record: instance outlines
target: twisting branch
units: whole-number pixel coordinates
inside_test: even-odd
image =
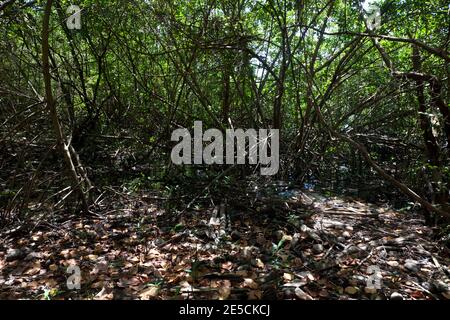
[[[423,207],[430,212],[434,212],[441,217],[445,218],[450,219],[450,213],[442,210],[434,206],[429,202],[424,199],[411,189],[407,186],[396,179],[390,175],[377,164],[372,158],[367,150],[365,146],[359,143],[347,136],[333,129],[327,124],[322,115],[320,109],[316,106],[316,111],[318,115],[320,122],[327,128],[331,135],[339,139],[348,143],[352,146],[357,149],[369,165],[385,180],[389,182],[396,187],[403,193],[410,198],[416,202],[417,202]]]
[[[45,90],[45,100],[51,117],[53,128],[54,129],[58,147],[64,158],[66,166],[69,172],[69,176],[72,181],[73,189],[77,190],[82,203],[82,207],[83,213],[88,214],[89,212],[89,206],[87,198],[83,188],[83,180],[78,176],[70,151],[70,147],[67,143],[59,119],[56,107],[56,102],[53,96],[51,85],[51,78],[49,62],[49,26],[52,4],[52,0],[48,0],[45,7],[42,32],[42,67]]]

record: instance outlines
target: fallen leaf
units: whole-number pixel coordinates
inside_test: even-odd
[[[58,266],[55,264],[53,264],[49,266],[49,270],[51,271],[55,271],[58,270]]]
[[[387,261],[386,263],[390,266],[394,267],[398,267],[399,266],[399,262],[397,261]]]
[[[283,276],[284,280],[288,281],[292,281],[294,278],[294,276],[292,274],[288,273],[284,273]]]
[[[369,287],[365,287],[365,289],[364,290],[366,294],[374,294],[378,291],[377,290],[376,288]]]
[[[258,258],[254,260],[254,265],[259,268],[264,268],[265,266],[261,259]]]
[[[263,296],[263,292],[259,290],[251,290],[248,294],[248,299],[251,300],[261,300]]]
[[[308,294],[298,287],[295,290],[295,295],[301,300],[313,300],[313,298]]]
[[[222,266],[222,269],[230,271],[233,267],[233,263],[229,261],[228,262],[222,263],[221,268]]]
[[[450,291],[446,292],[443,292],[442,295],[448,300],[450,300]]]
[[[103,287],[101,291],[95,295],[94,300],[112,300],[113,298],[113,294],[112,292],[108,292],[109,290],[105,287]]]
[[[31,276],[39,274],[41,271],[41,266],[40,262],[36,262],[38,263],[34,263],[31,268],[28,269],[25,273],[25,275],[27,275]]]
[[[231,283],[229,280],[225,280],[224,282],[223,280],[223,284],[218,290],[219,296],[219,300],[227,300],[231,293]]]
[[[357,287],[349,287],[351,286],[345,288],[345,293],[352,295],[353,295],[359,292],[359,288]]]
[[[319,296],[323,298],[325,298],[329,297],[329,294],[327,290],[323,289],[319,292]]]
[[[257,289],[258,287],[258,285],[253,279],[247,278],[245,279],[244,280],[244,287],[247,287],[251,289]]]
[[[151,286],[141,292],[140,292],[139,296],[141,299],[142,300],[149,300],[154,298],[157,297],[157,296],[159,292],[159,287],[157,286]]]

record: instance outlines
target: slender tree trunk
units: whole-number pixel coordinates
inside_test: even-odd
[[[230,70],[230,66],[228,63],[228,56],[226,59],[227,61],[222,72],[223,81],[222,94],[222,121],[225,126],[227,124],[229,115],[231,99],[230,98],[230,83],[231,77]]]
[[[423,134],[425,144],[427,152],[427,156],[430,163],[434,166],[439,166],[439,147],[435,138],[432,131],[432,127],[430,119],[427,115],[426,99],[424,93],[425,85],[423,79],[416,79],[415,83],[416,85],[416,93],[418,101],[418,105],[420,124]],[[421,61],[420,53],[417,47],[413,45],[413,53],[412,58],[413,66],[416,73],[421,71]]]
[[[425,84],[423,78],[417,78],[415,81],[416,87],[416,91],[418,102],[418,106],[420,125],[423,132],[424,143],[426,147],[427,161],[429,165],[426,170],[431,173],[431,198],[434,203],[445,203],[445,195],[446,191],[441,189],[443,188],[442,179],[442,171],[440,155],[440,149],[437,141],[433,133],[431,121],[427,113],[427,109],[426,100],[424,92],[425,88]],[[418,73],[422,72],[421,62],[421,58],[419,49],[416,45],[412,45],[412,60],[414,71]]]
[[[438,78],[432,75],[420,73],[421,72],[401,72],[397,71],[392,60],[376,38],[372,37],[371,39],[374,45],[380,54],[383,60],[387,66],[392,76],[397,79],[404,79],[414,81],[416,84],[421,82],[428,82],[430,86],[431,102],[432,106],[438,109],[442,114],[444,121],[444,130],[447,140],[447,148],[450,148],[450,113],[448,107],[442,97],[442,87]],[[403,192],[414,199],[417,196],[422,199],[423,203],[417,200],[427,211],[436,213],[440,216],[449,218],[450,214],[438,209],[428,202],[416,194],[414,195],[407,192],[399,187]],[[436,200],[437,203],[446,205],[448,200],[447,181],[440,186],[439,194]],[[420,67],[420,57],[415,57],[419,52],[417,47],[415,47],[417,51],[413,52],[413,62],[415,68]],[[432,139],[429,135],[426,139],[427,148],[431,147]],[[369,34],[373,37],[373,32],[368,29]],[[428,153],[436,153],[432,150],[429,150]],[[436,181],[437,177],[433,177],[432,180]],[[419,101],[419,103],[424,103],[424,101]],[[442,178],[437,181],[442,182]],[[439,158],[437,161],[441,161]]]
[[[45,97],[48,109],[51,117],[53,128],[54,129],[58,147],[64,159],[67,169],[69,173],[69,177],[72,181],[73,188],[77,191],[81,200],[83,213],[87,214],[89,211],[89,206],[83,187],[83,182],[78,175],[70,153],[70,146],[66,143],[64,134],[59,119],[56,107],[56,102],[54,99],[51,86],[51,79],[49,59],[49,26],[52,4],[52,0],[48,0],[45,7],[42,32],[42,56],[43,74],[45,89]]]
[[[288,66],[288,53],[287,46],[288,38],[287,29],[284,24],[281,26],[282,30],[282,43],[281,41],[282,58],[279,76],[276,87],[276,95],[274,103],[273,116],[273,128],[282,130],[282,120],[283,98],[285,91],[285,87],[284,89],[285,84],[286,74]]]

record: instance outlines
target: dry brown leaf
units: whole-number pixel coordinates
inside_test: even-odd
[[[101,291],[94,297],[94,300],[112,300],[114,296],[112,292],[111,293],[109,288],[103,287]]]
[[[142,300],[148,300],[153,299],[157,297],[159,292],[159,287],[157,286],[150,286],[150,287],[142,291],[139,295],[139,296],[141,299]]]
[[[345,293],[352,295],[353,295],[359,292],[359,288],[357,287],[353,287],[349,286],[345,288]]]
[[[256,260],[255,258],[255,265],[259,268],[264,268],[265,266],[261,259],[257,258]]]
[[[55,264],[53,264],[49,266],[49,270],[51,271],[55,271],[58,270],[58,266]]]
[[[222,263],[221,267],[223,267],[221,268],[228,271],[232,270],[233,266],[233,263],[229,261],[228,262]]]
[[[284,280],[288,281],[292,281],[294,279],[294,275],[293,275],[289,273],[284,273],[283,276]]]
[[[231,283],[229,280],[225,280],[224,282],[223,280],[223,285],[218,289],[219,299],[220,300],[227,300],[231,293]]]
[[[251,290],[248,294],[248,299],[251,300],[261,300],[263,296],[263,292],[260,290]]]
[[[313,298],[308,294],[301,289],[302,288],[297,287],[295,290],[295,294],[299,299],[304,300],[313,300]]]
[[[31,276],[39,274],[41,270],[41,266],[40,262],[37,262],[35,263],[23,274]]]
[[[329,296],[329,294],[327,290],[323,289],[319,292],[319,296],[323,298],[328,298]]]
[[[244,287],[246,287],[252,289],[256,289],[258,288],[258,284],[252,279],[248,278],[245,278],[244,281]]]

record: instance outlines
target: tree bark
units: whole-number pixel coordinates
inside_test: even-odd
[[[431,122],[427,114],[426,100],[424,92],[425,86],[423,79],[415,79],[416,89],[416,93],[418,101],[418,105],[420,124],[423,134],[425,144],[427,151],[428,159],[430,163],[434,166],[439,166],[439,147],[435,138],[432,131],[432,127]],[[413,52],[412,57],[413,67],[415,72],[421,72],[421,60],[420,53],[417,47],[413,46],[412,48]]]
[[[53,128],[54,129],[58,147],[64,159],[72,183],[72,187],[77,191],[81,200],[83,213],[88,214],[89,212],[89,205],[83,187],[83,182],[78,175],[70,153],[70,146],[66,143],[64,134],[59,119],[56,107],[56,102],[54,99],[51,86],[51,79],[49,57],[49,26],[52,4],[53,0],[48,0],[45,7],[42,32],[42,66],[45,89],[45,96],[47,107],[51,117]]]

